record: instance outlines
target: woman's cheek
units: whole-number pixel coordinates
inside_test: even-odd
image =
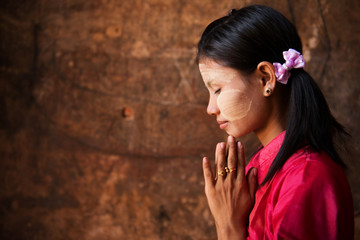
[[[226,90],[221,92],[218,97],[217,100],[217,104],[219,108],[221,114],[226,120],[231,121],[238,120],[243,118],[247,116],[251,108],[252,100],[242,92],[240,90],[236,89],[229,89],[231,90]]]

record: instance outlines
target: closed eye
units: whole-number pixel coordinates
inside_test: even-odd
[[[214,92],[215,95],[219,93],[220,93],[221,89],[219,89]]]

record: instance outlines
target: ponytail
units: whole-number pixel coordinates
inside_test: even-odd
[[[324,151],[337,163],[344,167],[345,165],[336,151],[334,141],[337,136],[345,135],[349,135],[344,129],[342,125],[338,123],[331,113],[324,96],[316,83],[308,73],[302,69],[295,69],[291,71],[292,75],[289,80],[288,84],[290,84],[291,90],[288,121],[285,137],[282,145],[277,155],[273,161],[267,174],[262,183],[263,184],[272,179],[276,172],[282,168],[288,158],[299,149],[306,145],[308,145],[316,151]]]

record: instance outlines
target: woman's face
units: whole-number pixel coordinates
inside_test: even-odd
[[[268,111],[266,109],[261,80],[256,80],[254,75],[245,75],[234,69],[220,65],[212,60],[207,59],[200,62],[199,67],[203,80],[209,91],[210,95],[207,111],[209,115],[214,115],[216,117],[221,129],[224,129],[230,136],[239,137],[264,127]]]

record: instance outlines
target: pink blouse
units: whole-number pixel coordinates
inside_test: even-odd
[[[314,151],[309,147],[304,147],[296,152],[289,158],[280,171],[276,173],[273,179],[257,189],[255,204],[249,218],[248,239],[324,239],[328,240],[335,239],[354,239],[354,226],[353,205],[351,191],[344,170],[337,164],[325,153],[318,153]],[[278,152],[285,136],[285,132],[283,132],[262,149],[256,153],[246,168],[246,172],[252,167],[258,168],[258,178],[260,184],[267,173],[271,163]]]

